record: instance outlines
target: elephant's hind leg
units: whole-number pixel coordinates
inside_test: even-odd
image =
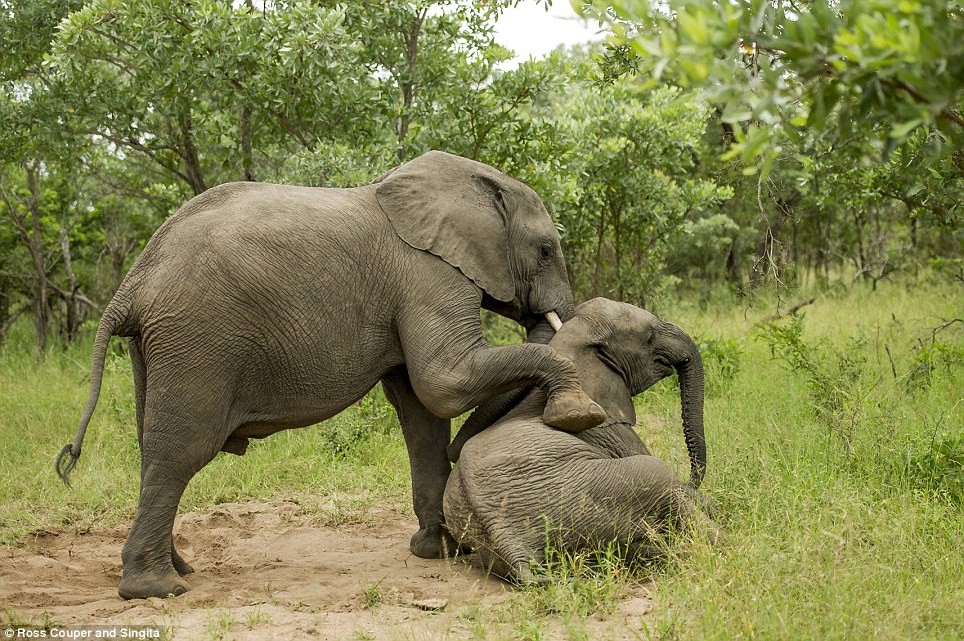
[[[118,590],[120,596],[125,599],[138,598],[176,596],[189,590],[188,584],[182,580],[174,566],[172,530],[178,504],[187,483],[157,471],[157,464],[152,464],[150,469],[144,474],[139,503],[132,527],[122,552],[123,574]]]
[[[191,588],[179,575],[192,570],[174,550],[172,531],[179,501],[190,479],[218,453],[221,443],[216,439],[199,439],[196,435],[213,433],[219,421],[183,418],[183,408],[176,415],[152,410],[148,401],[143,434],[141,485],[138,506],[130,532],[122,552],[123,573],[118,592],[125,599],[183,594]]]
[[[132,364],[135,393],[135,403],[138,441],[139,449],[143,452],[143,442],[144,420],[146,401],[147,375],[146,363],[141,346],[139,336],[128,337],[128,349]],[[173,566],[181,577],[194,572],[194,568],[178,554],[172,540],[171,549],[171,557]]]

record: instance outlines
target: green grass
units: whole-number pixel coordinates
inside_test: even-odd
[[[764,320],[775,312],[773,302],[761,298],[750,305],[678,303],[659,313],[701,339],[708,373],[706,415],[709,469],[703,488],[720,506],[723,538],[715,548],[693,540],[675,558],[642,572],[629,572],[617,563],[590,564],[577,557],[556,570],[563,580],[548,589],[526,589],[502,605],[465,612],[463,619],[473,639],[543,638],[553,630],[573,639],[591,637],[587,615],[611,616],[620,600],[641,590],[640,583],[654,578],[655,611],[646,615],[642,639],[964,639],[964,504],[964,322],[948,322],[963,315],[960,290],[950,283],[880,283],[876,293],[860,288],[823,295],[805,309],[798,325],[786,317],[769,326]],[[123,522],[133,514],[138,469],[129,365],[119,350],[110,357],[104,392],[70,491],[63,487],[53,472],[53,458],[71,437],[86,393],[89,345],[49,353],[42,363],[27,349],[30,336],[23,329],[0,352],[0,542],[17,544],[27,532],[46,527],[91,527]],[[252,446],[245,458],[221,455],[192,481],[181,509],[203,510],[224,501],[294,496],[315,510],[334,492],[350,498],[325,514],[334,524],[358,518],[368,504],[387,502],[408,510],[407,459],[397,423],[377,393],[324,426],[281,433]],[[679,424],[679,403],[673,381],[667,380],[637,399],[644,440],[685,478],[688,464]]]
[[[875,293],[859,289],[839,298],[824,296],[805,309],[796,339],[759,325],[774,309],[758,308],[702,310],[680,306],[673,320],[705,339],[727,338],[742,348],[737,372],[724,381],[709,380],[706,419],[710,472],[703,487],[722,507],[724,539],[717,548],[693,546],[691,555],[677,560],[659,576],[654,639],[812,638],[827,639],[951,639],[964,637],[964,582],[964,515],[962,509],[964,446],[964,324],[955,322],[933,335],[933,330],[962,313],[960,292],[952,286],[887,284]],[[665,380],[654,393],[639,398],[643,411],[674,418],[645,438],[685,474],[685,453],[680,449],[672,384]],[[706,365],[711,378],[719,367],[711,354]],[[921,371],[922,354],[935,354],[925,372]],[[784,318],[775,324],[784,330],[794,322]]]

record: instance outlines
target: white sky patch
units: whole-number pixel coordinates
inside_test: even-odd
[[[608,35],[607,31],[600,27],[597,21],[588,21],[578,16],[568,0],[554,0],[547,12],[544,4],[538,4],[533,0],[527,0],[516,7],[505,10],[495,25],[496,42],[514,51],[516,56],[514,61],[515,65],[532,57],[539,58],[550,52],[561,44],[569,45],[602,40]]]

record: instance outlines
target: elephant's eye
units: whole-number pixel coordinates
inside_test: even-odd
[[[539,251],[541,260],[548,260],[551,256],[552,252],[552,248],[549,244],[543,243],[545,244],[540,245]]]

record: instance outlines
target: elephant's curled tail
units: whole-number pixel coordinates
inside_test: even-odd
[[[98,400],[101,387],[108,345],[112,336],[122,334],[129,317],[129,306],[116,294],[102,316],[96,333],[93,350],[91,377],[87,402],[80,420],[74,439],[62,449],[56,460],[56,471],[62,481],[69,487],[69,475],[78,462],[84,437]]]

